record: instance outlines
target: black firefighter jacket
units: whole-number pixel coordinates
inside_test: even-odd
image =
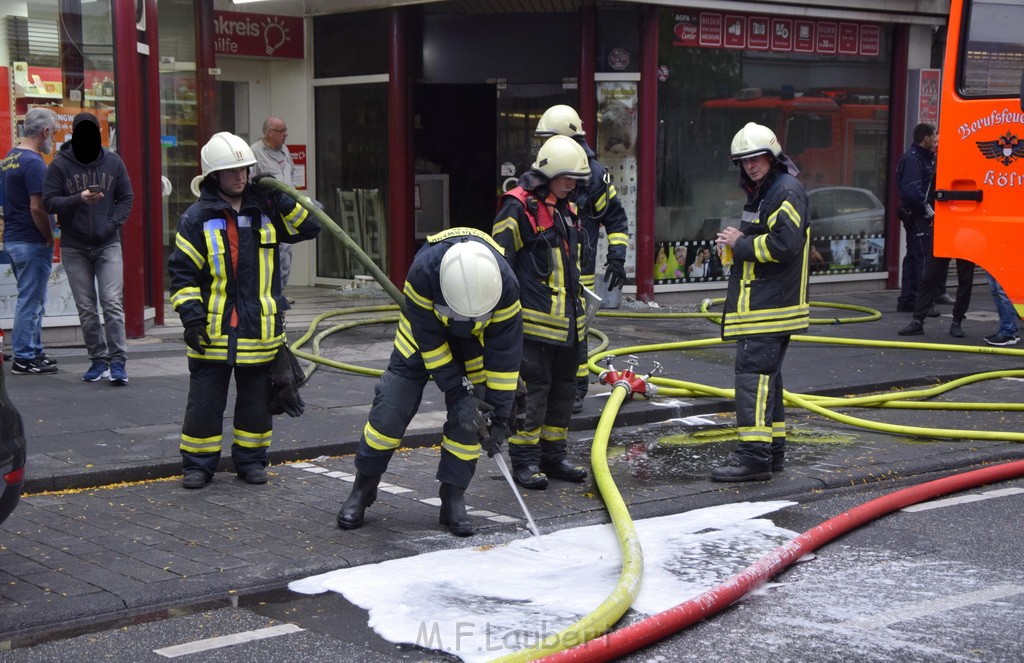
[[[748,202],[744,209],[744,218],[739,229],[744,235],[734,243],[734,262],[730,274],[722,324],[722,340],[738,339],[753,336],[783,336],[805,331],[809,323],[809,308],[807,292],[810,243],[807,212],[808,202],[804,186],[795,178],[796,168],[784,154],[759,188],[755,188],[744,172],[741,185],[748,193]]]
[[[317,237],[321,229],[303,207],[281,192],[246,186],[239,213],[218,196],[208,179],[202,184],[202,196],[183,213],[177,228],[174,250],[169,261],[171,302],[184,325],[204,320],[211,342],[202,356],[190,348],[187,353],[190,358],[250,365],[270,362],[284,340],[283,315],[287,302],[281,291],[278,243],[290,244]],[[232,268],[228,226],[237,221],[237,271]]]

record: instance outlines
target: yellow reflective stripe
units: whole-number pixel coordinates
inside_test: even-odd
[[[219,434],[208,438],[199,438],[181,434],[180,450],[190,453],[215,453],[221,451],[222,441],[222,435]]]
[[[770,380],[769,375],[759,374],[755,392],[754,415],[755,425],[760,428],[766,428],[766,409],[768,397],[768,387]]]
[[[210,230],[205,232],[209,259],[209,268],[212,278],[209,298],[207,302],[207,317],[210,329],[219,330],[223,328],[223,319],[227,301],[226,291],[230,257],[230,248],[222,243],[219,230]]]
[[[261,433],[256,433],[235,428],[233,430],[234,444],[247,448],[262,448],[270,446],[272,438],[272,430]]]
[[[568,334],[567,330],[560,331],[554,330],[548,327],[534,324],[524,320],[524,334],[538,338],[549,339],[553,341],[564,341],[568,338]]]
[[[581,278],[580,281],[583,286],[593,289],[595,281],[595,275],[592,273],[588,274],[581,274]]]
[[[531,446],[539,443],[540,435],[540,427],[528,431],[524,430],[519,431],[508,439],[509,443],[512,444],[522,446]]]
[[[628,245],[628,234],[615,232],[608,234],[608,240],[609,244],[614,245]]]
[[[520,301],[517,300],[511,305],[502,309],[496,309],[491,316],[490,323],[500,323],[512,318],[522,309]]]
[[[489,389],[497,391],[514,391],[518,383],[518,371],[503,372],[493,371],[485,371],[487,385]]]
[[[269,338],[273,335],[278,304],[273,295],[273,274],[275,267],[274,257],[276,249],[273,247],[259,248],[258,255],[259,285],[259,299],[261,307],[261,338]]]
[[[510,216],[494,224],[492,234],[496,236],[507,230],[511,232],[513,236],[513,247],[515,251],[519,251],[523,246],[523,242],[520,235],[519,222],[515,217]]]
[[[606,193],[602,193],[598,198],[593,201],[593,205],[595,212],[599,213],[607,206],[608,197]]]
[[[198,269],[202,270],[205,264],[205,259],[199,251],[187,240],[181,234],[176,234],[175,239],[175,247],[192,260]]]
[[[779,262],[770,252],[768,245],[768,234],[756,236],[752,243],[756,260],[761,263],[772,262]]]
[[[298,228],[305,220],[308,216],[308,211],[297,202],[290,212],[282,217],[284,221],[296,228]]]
[[[433,301],[429,298],[422,295],[417,292],[409,281],[406,281],[403,291],[406,296],[415,304],[419,307],[426,310],[431,311],[433,310]]]
[[[371,448],[384,451],[393,450],[397,449],[400,445],[401,439],[385,435],[378,431],[368,422],[364,425],[363,436],[366,442]]]
[[[589,367],[587,363],[580,363],[578,367],[576,375],[577,378],[583,378],[588,376],[589,371]]]
[[[769,427],[763,426],[761,427],[755,426],[749,427],[737,427],[737,436],[741,442],[754,442],[771,443],[771,432]]]
[[[552,289],[552,293],[550,313],[557,316],[565,316],[566,306],[566,294],[562,284],[566,283],[565,268],[561,259],[561,249],[558,247],[549,248],[549,263],[553,266],[547,281],[548,286]]]
[[[566,441],[568,429],[565,427],[545,426],[541,428],[540,434],[541,440],[559,442]]]
[[[468,444],[464,444],[457,442],[446,436],[443,436],[441,445],[442,449],[446,450],[462,460],[469,461],[477,460],[481,452],[481,445],[478,443]]]
[[[483,356],[477,356],[472,358],[471,358],[465,362],[465,367],[468,372],[481,372],[484,368]]]
[[[433,350],[428,351],[420,349],[425,366],[428,370],[432,370],[438,367],[453,361],[453,356],[451,352],[450,347],[445,341],[441,346]]]
[[[172,306],[175,310],[184,303],[188,301],[201,301],[201,291],[199,287],[195,286],[186,286],[174,293],[171,297]]]
[[[277,232],[276,226],[271,223],[264,223],[259,229],[258,233],[261,243],[266,244],[274,244],[278,243]]]
[[[505,249],[493,239],[494,238],[479,229],[464,227],[457,227],[448,229],[432,235],[427,236],[426,241],[431,244],[437,243],[455,237],[461,237],[474,236],[489,244],[494,249],[502,255],[505,256]]]
[[[786,434],[786,427],[785,422],[772,422],[772,438],[784,438]]]

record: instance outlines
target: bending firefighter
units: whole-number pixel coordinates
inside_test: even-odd
[[[178,223],[174,250],[169,261],[171,300],[183,323],[190,375],[189,390],[180,446],[183,462],[183,487],[192,489],[201,488],[215,476],[221,453],[223,420],[230,380],[234,373],[236,392],[231,453],[235,473],[249,484],[266,483],[267,452],[272,436],[271,389],[271,365],[285,340],[283,318],[287,303],[281,291],[278,243],[293,243],[317,237],[321,229],[295,201],[278,191],[250,185],[247,168],[256,162],[249,145],[233,134],[223,132],[215,134],[201,150],[202,176],[194,178],[191,189],[200,199],[186,210]]]
[[[604,227],[608,240],[608,245],[604,278],[608,292],[621,287],[626,280],[625,263],[628,240],[628,220],[607,169],[596,159],[596,155],[586,141],[582,122],[574,109],[566,105],[556,105],[546,109],[535,130],[535,135],[545,137],[560,135],[572,138],[585,152],[590,170],[589,179],[578,181],[573,198],[578,208],[581,241],[580,256],[581,284],[588,288],[594,289],[599,233],[600,227]],[[589,370],[587,366],[588,346],[585,338],[579,345],[579,364],[576,377],[576,389],[573,413],[581,412],[589,384]]]
[[[736,420],[739,443],[726,465],[715,469],[710,477],[717,481],[744,481],[767,480],[784,466],[785,436],[782,366],[791,335],[806,330],[810,321],[807,292],[810,243],[807,215],[807,194],[796,176],[798,171],[768,127],[749,122],[732,138],[731,157],[741,170],[740,186],[748,197],[739,229],[729,226],[719,233],[716,241],[725,255],[731,249],[735,262],[730,272],[721,330],[723,340],[736,340],[735,373]]]
[[[515,481],[527,489],[546,489],[549,477],[574,482],[583,481],[587,475],[585,470],[567,462],[567,433],[575,395],[579,348],[585,337],[585,315],[579,267],[579,238],[575,205],[568,199],[578,181],[589,177],[590,170],[585,152],[573,139],[556,134],[541,146],[532,169],[521,177],[516,187],[502,196],[493,231],[494,238],[502,246],[519,282],[522,293],[524,340],[521,373],[526,386],[524,426],[510,441],[509,449]]]
[[[482,448],[492,457],[507,438],[520,367],[523,327],[517,280],[504,258],[502,250],[487,234],[471,228],[456,228],[428,237],[411,264],[404,289],[406,310],[400,319],[389,364],[376,386],[374,399],[355,459],[356,475],[353,488],[337,515],[338,527],[348,530],[363,526],[365,510],[375,501],[380,480],[419,407],[426,384],[430,378],[444,394],[447,412],[437,473],[441,503],[439,521],[457,536],[472,536],[474,529],[465,507],[464,494],[472,479]]]

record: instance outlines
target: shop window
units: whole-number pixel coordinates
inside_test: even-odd
[[[658,93],[658,155],[655,236],[661,258],[655,281],[692,282],[689,266],[724,226],[739,224],[745,196],[738,185],[741,170],[731,160],[731,141],[736,132],[750,121],[773,129],[785,152],[800,169],[800,178],[818,208],[811,210],[817,272],[885,269],[877,259],[884,251],[884,201],[889,175],[886,171],[890,78],[890,27],[876,24],[840,24],[823,20],[666,9],[661,11],[659,58],[662,73]],[[700,278],[725,278],[725,272],[712,261]]]
[[[598,73],[639,72],[641,60],[640,35],[640,7],[602,7],[597,9],[597,50],[595,68]]]
[[[338,14],[316,17],[313,22],[314,44],[314,77],[327,78],[380,74],[388,71],[387,32],[387,13],[383,11],[371,11]]]

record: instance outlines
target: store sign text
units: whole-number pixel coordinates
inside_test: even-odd
[[[304,54],[304,25],[302,17],[214,11],[214,52],[219,55],[228,55],[285,58],[302,58]]]
[[[881,27],[875,24],[728,14],[717,12],[676,12],[674,16],[675,25],[673,45],[687,47],[721,48],[773,52],[788,52],[827,55],[878,56],[881,49]]]

